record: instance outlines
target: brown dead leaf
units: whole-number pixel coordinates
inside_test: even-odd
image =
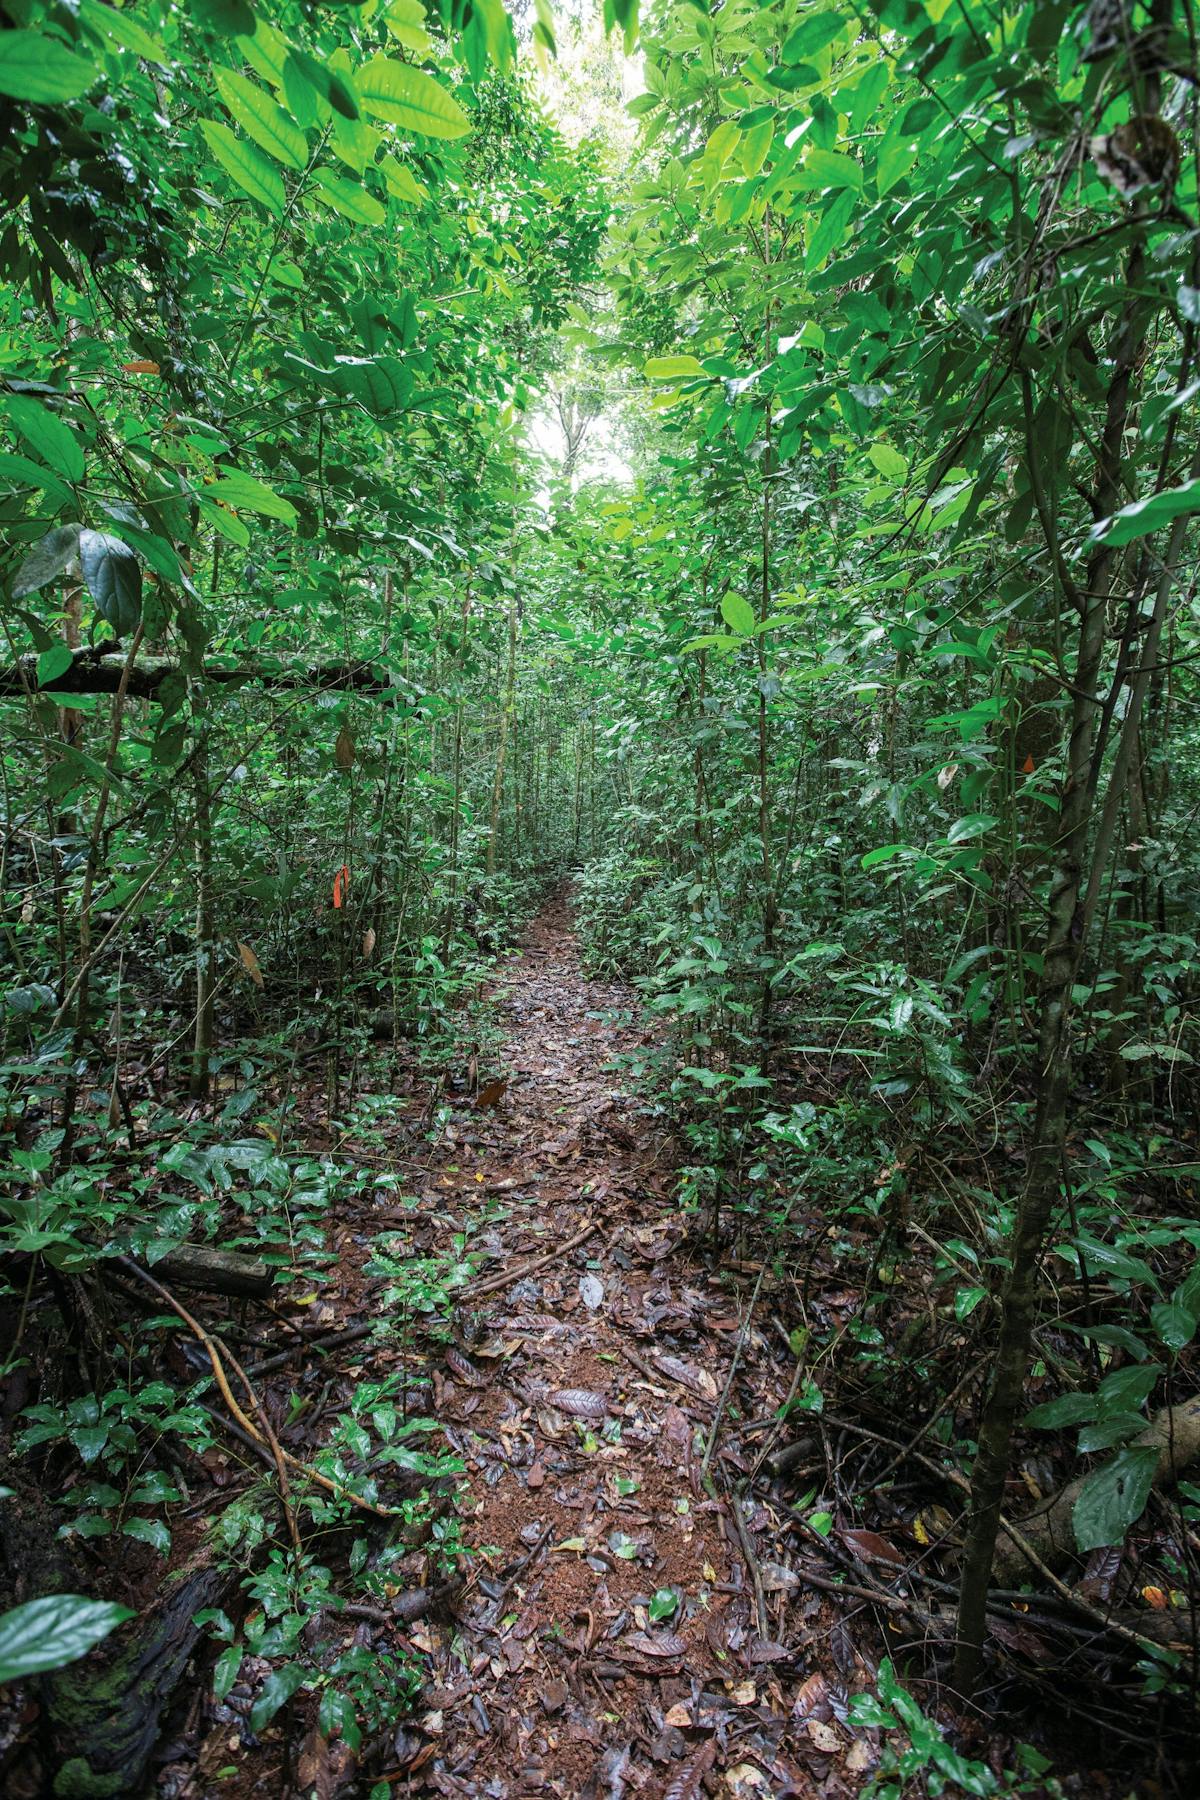
[[[829,1724],[810,1718],[806,1723],[805,1729],[815,1748],[826,1754],[834,1754],[841,1749],[841,1741],[835,1729]]]
[[[335,759],[337,767],[344,771],[349,770],[353,765],[355,754],[355,740],[344,724],[339,731],[335,743]]]
[[[710,1738],[684,1767],[665,1793],[664,1800],[696,1800],[701,1792],[701,1786],[704,1776],[711,1768],[716,1756],[717,1747],[715,1739]]]
[[[241,962],[258,988],[264,988],[264,981],[255,951],[247,944],[238,940],[237,946]]]
[[[479,1092],[474,1102],[474,1107],[479,1110],[495,1109],[505,1094],[508,1086],[508,1077],[494,1079],[487,1083]]]
[[[341,1738],[329,1740],[313,1727],[306,1735],[298,1756],[296,1770],[298,1786],[314,1800],[337,1800],[337,1796],[345,1792],[355,1775],[355,1758],[348,1745]]]
[[[608,1406],[603,1396],[591,1390],[577,1389],[567,1389],[554,1392],[550,1397],[551,1404],[559,1410],[572,1416],[599,1421],[608,1415]]]
[[[869,1530],[842,1530],[838,1535],[849,1550],[863,1561],[885,1563],[900,1567],[904,1566],[907,1560],[904,1554],[882,1536]]]

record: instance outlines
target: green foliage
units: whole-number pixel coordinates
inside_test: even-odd
[[[127,1619],[134,1616],[130,1608],[68,1594],[57,1594],[34,1600],[0,1614],[0,1685],[65,1666],[79,1659]]]

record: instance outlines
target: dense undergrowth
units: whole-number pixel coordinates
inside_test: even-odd
[[[998,1792],[939,1736],[903,1684],[940,1684],[1005,1729],[1029,1715],[1068,1775],[1080,1721],[1165,1789],[1181,1776],[1195,1727],[1199,1400],[1195,575],[1199,323],[1195,22],[1191,6],[656,1],[587,19],[517,18],[494,0],[317,7],[22,0],[0,19],[0,528],[3,668],[0,1346],[8,1493],[1,1504],[0,1681],[42,1680],[33,1792],[118,1793],[144,1769],[162,1709],[139,1687],[132,1737],[104,1770],[70,1740],[111,1734],[139,1652],[176,1676],[195,1652],[252,1738],[298,1696],[323,1743],[367,1750],[416,1700],[418,1659],[347,1649],[319,1622],[467,1578],[431,1365],[456,1346],[456,1297],[476,1266],[467,1236],[427,1254],[395,1151],[454,1145],[455,1107],[503,1093],[488,986],[545,894],[569,876],[587,969],[631,982],[650,1022],[624,1064],[645,1105],[670,1126],[692,1255],[768,1283],[770,1326],[795,1360],[784,1412],[806,1481],[787,1489],[794,1514],[817,1541],[832,1531],[902,1535],[927,1599],[921,1630],[861,1701],[862,1724],[907,1733],[905,1781]],[[255,1372],[308,1334],[359,1331],[360,1366],[338,1400],[311,1383],[275,1418],[259,1405]],[[361,1284],[351,1319],[322,1299],[333,1266]],[[557,119],[536,68],[563,38]]]

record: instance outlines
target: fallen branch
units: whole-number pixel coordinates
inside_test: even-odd
[[[183,1245],[154,1263],[154,1269],[169,1280],[182,1285],[236,1297],[265,1298],[273,1289],[273,1270],[259,1258],[203,1245]]]
[[[306,688],[392,694],[398,700],[405,695],[370,663],[355,661],[262,664],[251,666],[207,662],[190,672],[167,660],[141,660],[132,667],[125,692],[134,697],[154,699],[164,683],[174,680],[182,683],[188,678],[218,685],[250,684],[271,689]],[[89,646],[74,651],[71,665],[56,677],[39,684],[36,655],[25,656],[0,669],[0,696],[40,692],[77,695],[117,693],[126,660],[125,655],[99,653]]]
[[[269,1448],[280,1476],[281,1493],[291,1532],[297,1531],[290,1511],[289,1494],[285,1465],[293,1467],[307,1479],[339,1498],[379,1517],[399,1517],[399,1509],[382,1507],[361,1497],[290,1454],[279,1445],[247,1376],[227,1349],[225,1353],[245,1386],[264,1426],[261,1433],[234,1397],[217,1345],[205,1328],[153,1277],[127,1258],[113,1258],[116,1264],[151,1288],[188,1326],[206,1351],[220,1392],[238,1425],[258,1443]]]
[[[586,1240],[597,1228],[598,1220],[589,1220],[581,1229],[563,1243],[539,1257],[520,1266],[515,1270],[488,1278],[463,1290],[463,1298],[475,1300],[514,1284],[560,1258]]]

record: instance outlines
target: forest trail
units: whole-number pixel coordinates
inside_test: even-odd
[[[435,1378],[434,1411],[467,1465],[461,1509],[464,1538],[482,1553],[450,1619],[417,1628],[414,1641],[431,1659],[432,1686],[397,1745],[416,1780],[451,1794],[694,1795],[706,1773],[730,1794],[843,1793],[836,1771],[856,1746],[831,1721],[837,1683],[809,1673],[814,1639],[807,1628],[803,1655],[778,1641],[779,1611],[796,1579],[767,1563],[768,1635],[760,1631],[753,1580],[740,1546],[727,1483],[745,1465],[732,1449],[712,1461],[717,1487],[702,1480],[702,1461],[737,1345],[761,1403],[780,1405],[787,1372],[747,1311],[754,1277],[715,1276],[683,1254],[684,1218],[671,1207],[667,1151],[609,1066],[614,1055],[645,1043],[624,988],[584,979],[564,897],[539,916],[501,996],[510,1084],[496,1109],[476,1113],[428,1176],[457,1229],[475,1214],[472,1248],[493,1251],[481,1278],[552,1257],[483,1301]],[[558,1255],[591,1218],[596,1231]],[[743,1529],[753,1529],[754,1504],[743,1501]],[[791,1621],[818,1610],[812,1594]]]

